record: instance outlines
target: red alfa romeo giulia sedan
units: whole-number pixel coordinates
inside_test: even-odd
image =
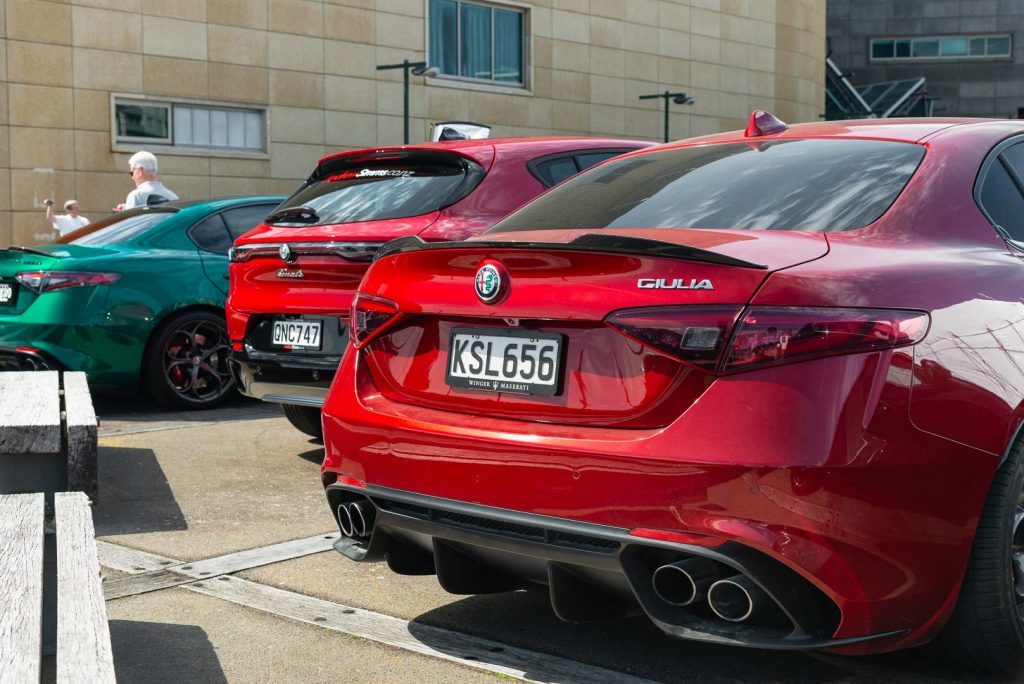
[[[414,234],[425,240],[459,240],[481,232],[550,187],[596,163],[622,153],[651,146],[648,141],[573,137],[550,137],[454,141],[343,152],[322,158],[307,181],[256,229],[234,243],[226,317],[233,348],[232,371],[243,394],[284,405],[286,416],[296,427],[313,436],[321,435],[320,408],[348,340],[348,327],[339,314],[347,315],[354,292],[377,248],[387,240]]]
[[[453,593],[498,592],[545,584],[558,617],[574,622],[644,613],[670,636],[740,646],[874,653],[935,641],[948,656],[972,667],[1015,673],[1024,653],[1024,265],[1024,123],[952,119],[849,121],[787,126],[770,115],[756,112],[747,130],[658,146],[605,162],[562,184],[467,243],[428,243],[412,237],[391,242],[378,253],[354,300],[352,342],[325,403],[323,484],[343,535],[336,548],[353,561],[386,561],[395,573],[433,573]]]

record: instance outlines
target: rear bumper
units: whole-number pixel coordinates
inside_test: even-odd
[[[630,535],[626,529],[493,508],[372,486],[364,488],[334,484],[326,489],[332,511],[346,502],[365,497],[374,507],[372,534],[363,540],[342,536],[334,546],[342,555],[359,562],[386,560],[393,570],[404,575],[436,573],[443,588],[458,595],[522,589],[528,582],[547,586],[554,612],[564,621],[579,622],[645,614],[668,636],[726,645],[776,649],[811,649],[834,648],[895,637],[908,629],[836,639],[830,637],[838,625],[839,611],[817,588],[784,566],[740,544],[711,539],[715,547],[642,539]],[[654,570],[662,564],[689,558],[711,559],[725,576],[739,574],[752,578],[764,588],[786,618],[775,624],[733,624],[718,618],[700,603],[688,608],[662,601],[651,586]]]
[[[10,347],[6,346],[0,346],[0,371],[62,370],[67,370],[60,362],[42,350],[27,346]]]
[[[229,305],[227,310],[232,342],[241,343],[244,351],[232,353],[229,364],[238,387],[244,395],[268,402],[320,408],[323,404],[329,387],[348,342],[348,329],[340,317],[317,314],[278,314],[274,313],[244,314],[232,310]],[[274,321],[281,319],[321,321],[322,340],[320,349],[288,349],[274,346],[271,341],[271,332]]]
[[[56,320],[52,322],[0,319],[0,365],[6,369],[32,369],[44,365],[49,369],[87,371],[91,385],[125,386],[137,380],[138,364],[133,360],[141,354],[142,344],[134,340],[128,345],[126,335],[111,334],[111,329],[101,325],[78,325]],[[131,369],[131,377],[122,381],[122,372]]]
[[[879,353],[827,359],[717,379],[699,400],[666,428],[643,430],[574,427],[461,414],[395,402],[380,394],[357,353],[345,355],[324,407],[325,485],[352,479],[368,483],[371,501],[380,488],[614,530],[620,536],[639,529],[707,536],[766,560],[817,589],[840,613],[833,633],[803,633],[812,637],[724,635],[746,645],[804,648],[833,648],[845,653],[879,652],[923,643],[942,627],[955,604],[980,511],[997,464],[994,457],[917,430],[909,421],[909,388],[890,367],[911,365],[908,354]],[[436,537],[470,545],[469,556],[518,579],[544,583],[548,564],[561,558],[529,543],[503,549],[503,557],[480,556],[476,541],[461,540],[436,518],[392,520],[391,512],[381,512],[381,539],[396,538],[423,551]],[[676,637],[695,638],[692,627],[664,619],[644,605],[649,616]],[[371,539],[366,558],[391,551],[391,542],[375,548]],[[624,595],[640,601],[634,581]],[[574,568],[588,566],[582,561],[566,561]],[[614,591],[614,581],[596,583]]]
[[[302,364],[307,367],[285,365],[263,354],[258,361],[247,354],[235,352],[229,360],[229,365],[237,386],[244,395],[267,402],[315,407],[321,407],[325,400],[339,360],[335,357],[316,364]]]

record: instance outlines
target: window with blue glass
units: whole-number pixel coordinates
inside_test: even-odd
[[[872,60],[952,59],[1007,58],[1011,56],[1011,38],[1009,33],[983,36],[946,36],[903,38],[873,38],[870,43]]]
[[[429,0],[429,35],[428,56],[429,64],[438,68],[443,75],[470,80],[517,86],[524,86],[524,11],[508,7],[457,0]]]

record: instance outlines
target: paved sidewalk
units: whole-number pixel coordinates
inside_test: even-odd
[[[788,652],[753,651],[670,640],[642,619],[573,626],[556,620],[542,590],[482,596],[453,596],[441,590],[434,577],[401,577],[389,572],[384,564],[354,564],[329,551],[323,536],[337,533],[324,501],[318,474],[323,448],[289,426],[277,407],[240,402],[215,412],[168,414],[145,404],[99,401],[101,496],[93,515],[107,568],[108,607],[118,679],[124,682],[302,681],[307,682],[471,682],[523,677],[538,681],[627,681],[634,677],[665,682],[965,682],[964,675],[948,672],[916,653],[857,659]]]

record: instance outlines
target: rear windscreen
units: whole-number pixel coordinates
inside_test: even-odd
[[[61,237],[55,242],[91,246],[103,246],[123,243],[139,235],[162,222],[173,215],[177,211],[155,211],[143,208],[114,215],[88,225],[74,232]]]
[[[411,217],[429,213],[444,208],[465,196],[482,177],[483,171],[479,166],[457,155],[445,153],[394,155],[352,160],[342,159],[328,165],[304,187],[278,207],[275,213],[291,207],[305,207],[316,212],[300,222],[289,216],[275,221],[272,213],[267,222],[276,225],[326,225]]]
[[[868,140],[800,139],[779,141],[718,144],[654,151],[611,161],[572,178],[495,225],[487,233],[555,229],[646,228],[769,229],[801,231],[840,231],[861,228],[881,217],[912,176],[925,152],[922,146],[906,143]]]

